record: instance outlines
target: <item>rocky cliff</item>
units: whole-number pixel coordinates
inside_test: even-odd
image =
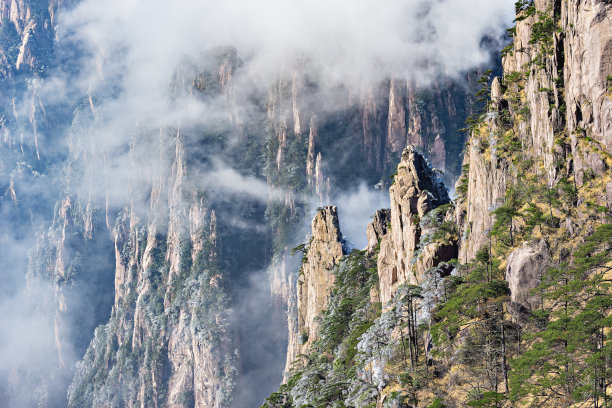
[[[0,1],[0,18],[2,22],[2,34],[0,50],[0,59],[3,63],[2,72],[2,80],[12,79],[16,76],[25,73],[42,73],[52,63],[55,34],[55,28],[58,23],[58,14],[76,2],[71,0],[65,1],[59,0],[47,1],[25,0]]]
[[[311,238],[307,246],[303,248],[304,258],[297,282],[297,291],[295,309],[290,307],[289,322],[289,340],[288,345],[286,371],[288,371],[298,356],[307,355],[311,346],[318,339],[319,323],[317,318],[321,312],[327,309],[328,301],[334,282],[334,276],[333,271],[341,257],[346,254],[340,230],[337,209],[334,205],[319,209],[311,224]]]
[[[79,364],[69,392],[69,406],[106,406],[112,403],[138,407],[146,400],[148,406],[162,406],[181,407],[187,404],[204,407],[227,406],[231,398],[236,358],[229,323],[229,302],[226,277],[220,266],[221,255],[215,214],[201,193],[184,191],[188,175],[181,138],[160,139],[161,155],[168,143],[174,144],[171,174],[161,174],[152,184],[150,199],[151,216],[145,218],[130,204],[118,216],[113,229],[115,245],[115,299],[109,322],[97,329],[83,360]]]
[[[70,9],[76,2],[72,0],[5,0],[0,2],[0,81],[3,91],[0,97],[0,126],[3,136],[0,140],[4,147],[14,151],[15,156],[33,166],[39,172],[46,166],[45,159],[57,153],[52,151],[49,138],[56,136],[60,132],[61,112],[57,110],[57,116],[50,117],[46,114],[47,107],[40,94],[41,82],[56,63],[55,47],[56,41],[56,30],[59,14]],[[10,173],[14,168],[5,168],[6,174]],[[13,185],[18,181],[14,180]]]
[[[69,140],[70,157],[62,174],[65,198],[57,204],[53,225],[41,234],[31,258],[28,284],[33,287],[39,282],[52,282],[54,293],[32,302],[44,320],[52,320],[54,334],[39,330],[42,338],[53,334],[54,344],[50,346],[57,359],[46,358],[45,370],[17,367],[12,375],[10,401],[28,406],[65,406],[67,385],[72,381],[68,394],[69,406],[107,406],[111,404],[130,406],[228,406],[232,400],[237,373],[241,368],[238,361],[239,335],[230,318],[232,288],[230,276],[261,265],[246,256],[247,264],[236,261],[232,251],[222,251],[222,242],[233,242],[236,238],[227,230],[226,213],[236,211],[206,198],[204,183],[197,180],[192,147],[194,142],[212,145],[209,129],[161,130],[157,135],[144,131],[134,139],[125,163],[113,162],[106,151],[92,139],[91,123],[96,121],[95,102],[91,99],[76,111]],[[131,171],[118,198],[107,177],[113,164],[138,169],[144,153],[159,171],[142,178],[138,171]],[[214,71],[217,83],[224,83],[215,92],[227,92],[231,82],[226,75],[232,60],[232,53],[220,53]],[[209,89],[198,89],[198,80],[180,80],[179,75],[210,76],[201,66],[199,72],[184,71],[175,78],[175,92],[211,93]],[[229,244],[233,251],[263,250],[248,239],[249,244]],[[40,382],[40,392],[27,395],[27,384]],[[257,208],[248,198],[238,204]],[[252,210],[263,219],[263,208]],[[249,233],[235,231],[242,239]],[[251,235],[252,241],[266,243]],[[236,126],[229,121],[227,128]]]
[[[404,150],[392,185],[389,190],[391,200],[390,225],[387,233],[381,237],[378,261],[378,270],[380,283],[381,301],[384,305],[390,301],[399,286],[407,282],[414,284],[421,282],[425,271],[443,261],[448,261],[456,257],[452,247],[455,243],[449,243],[449,248],[436,242],[428,242],[422,239],[430,233],[424,225],[427,216],[432,210],[450,203],[448,193],[441,181],[440,176],[433,171],[424,157],[411,146]]]
[[[524,1],[516,2],[517,25],[509,30],[514,42],[503,50],[503,75],[493,79],[488,71],[481,80],[483,104],[467,122],[470,133],[454,207],[438,178],[412,146],[404,151],[390,190],[391,209],[378,211],[367,229],[368,245],[364,252],[355,251],[339,260],[333,274],[335,278],[326,310],[319,312],[318,338],[301,365],[293,368],[285,385],[267,399],[264,407],[319,405],[398,407],[487,406],[505,407],[535,404],[546,407],[583,405],[604,406],[610,398],[608,371],[598,363],[611,361],[606,334],[610,329],[609,276],[611,257],[610,147],[608,137],[612,126],[609,51],[612,5],[607,1]],[[399,101],[408,95],[392,80],[388,124],[389,147],[416,140],[401,117],[407,114]],[[376,273],[376,281],[368,280],[366,271]]]
[[[385,306],[392,300],[399,287],[406,283],[417,284],[422,282],[425,272],[457,257],[457,235],[451,231],[444,230],[443,225],[452,224],[453,209],[446,190],[439,177],[424,157],[410,146],[405,149],[390,191],[392,209],[377,211],[372,222],[367,229],[369,248],[364,252],[377,257],[376,284],[368,287],[367,298],[373,304],[382,302]],[[338,286],[335,279],[347,269],[347,253],[343,245],[336,206],[320,208],[311,223],[311,238],[306,246],[296,248],[304,252],[297,285],[295,298],[290,298],[289,333],[289,343],[286,372],[290,373],[307,364],[305,357],[314,352],[314,346],[319,347],[322,340],[320,323],[323,315],[329,313],[330,299],[334,300],[333,308],[337,308],[341,301],[336,293]]]
[[[472,135],[464,162],[467,173],[461,182],[467,185],[467,197],[461,199],[458,216],[463,232],[462,261],[469,260],[484,243],[483,236],[493,227],[491,212],[502,202],[507,189],[528,166],[536,177],[544,176],[550,188],[563,179],[571,179],[579,190],[587,179],[596,178],[600,191],[610,191],[609,183],[610,121],[611,115],[609,50],[610,30],[610,5],[606,2],[576,2],[534,1],[519,17],[513,32],[513,44],[509,46],[503,59],[504,77],[493,81],[491,104],[493,108],[486,119],[487,125]],[[597,198],[599,205],[611,205],[605,195]],[[515,148],[520,151],[521,159],[512,161]]]

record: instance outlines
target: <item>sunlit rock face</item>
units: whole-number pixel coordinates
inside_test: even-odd
[[[417,256],[417,252],[421,247],[421,237],[425,232],[421,225],[421,220],[431,211],[443,205],[450,203],[448,193],[438,175],[431,168],[427,160],[410,145],[403,153],[394,182],[389,191],[391,199],[390,226],[387,232],[381,239],[378,266],[382,304],[387,303],[393,296],[398,286],[406,282],[419,283],[427,267],[435,266],[439,262],[452,259],[455,251],[438,248],[429,248]],[[421,254],[430,260],[423,262],[420,258]]]
[[[502,59],[505,79],[517,74],[525,79],[525,89],[518,89],[515,84],[508,85],[524,99],[524,106],[530,107],[524,112],[514,111],[510,112],[519,124],[516,130],[522,143],[524,159],[539,162],[551,185],[564,176],[573,175],[577,188],[582,185],[585,177],[603,177],[606,183],[611,182],[604,177],[609,166],[604,157],[612,150],[612,120],[612,99],[610,93],[612,34],[610,21],[611,5],[605,1],[592,2],[540,0],[535,2],[536,13],[517,22],[512,51]],[[457,207],[457,218],[462,234],[460,261],[465,262],[473,258],[486,239],[486,234],[494,224],[491,213],[503,198],[508,183],[515,177],[516,169],[501,155],[483,155],[478,138],[473,138],[464,158],[464,165],[469,168],[467,176],[468,190],[467,196]],[[550,44],[532,41],[534,26],[539,20],[539,12],[559,21],[561,32],[552,34]],[[503,111],[499,103],[509,103],[500,99],[499,81],[493,81],[492,98],[496,110]],[[492,135],[500,126],[495,113],[487,119],[487,126]],[[604,194],[596,198],[601,206],[611,206],[612,201]]]
[[[287,367],[288,369],[298,356],[307,354],[318,337],[318,323],[316,319],[319,314],[327,308],[328,301],[334,281],[334,268],[342,256],[346,254],[340,230],[337,208],[333,206],[326,206],[318,211],[311,224],[312,236],[304,252],[304,262],[301,267],[297,285],[297,327],[290,327],[289,344],[287,359]]]
[[[383,209],[381,210],[377,210],[373,217],[373,221],[368,225],[367,230],[367,250],[371,251],[377,246],[379,242],[387,233],[390,226],[391,218],[391,209]]]
[[[530,310],[534,309],[541,303],[541,299],[534,292],[541,282],[541,277],[548,265],[549,257],[547,243],[543,240],[532,244],[525,243],[522,247],[515,250],[508,257],[505,277],[508,282],[510,289],[512,302],[516,303]]]

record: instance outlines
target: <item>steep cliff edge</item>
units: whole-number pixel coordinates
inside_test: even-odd
[[[424,157],[411,146],[402,152],[402,159],[398,166],[394,181],[389,191],[391,200],[390,225],[388,232],[382,236],[378,261],[378,270],[380,282],[381,302],[385,304],[390,301],[398,287],[406,282],[413,284],[420,283],[426,270],[442,261],[448,261],[456,257],[456,243],[444,244],[422,240],[429,232],[423,222],[432,210],[450,203],[448,193],[439,176],[431,168]],[[441,210],[445,213],[452,210],[452,206]]]
[[[608,140],[612,123],[609,65],[608,61],[612,6],[609,1],[517,1],[517,26],[509,30],[515,41],[504,50],[502,78],[492,78],[489,71],[481,80],[484,107],[468,120],[469,136],[462,174],[456,185],[456,209],[434,184],[424,187],[419,181],[425,172],[413,170],[420,159],[413,149],[406,149],[390,192],[392,208],[378,212],[368,230],[367,251],[352,253],[338,262],[328,309],[320,313],[319,335],[303,365],[294,367],[287,382],[265,402],[264,407],[322,406],[431,407],[455,406],[514,407],[536,405],[546,407],[610,404],[610,340],[612,240],[611,151]],[[376,284],[364,277],[362,282],[339,279],[358,270],[353,261],[378,275]],[[405,132],[402,123],[393,121],[393,135]],[[369,292],[354,296],[356,286]]]
[[[319,323],[317,318],[320,313],[327,309],[328,300],[335,281],[333,271],[340,259],[346,254],[340,230],[337,210],[336,206],[330,206],[319,209],[311,224],[312,235],[308,245],[304,249],[304,259],[297,282],[296,310],[297,316],[289,315],[289,338],[286,371],[288,371],[298,356],[308,354],[312,344],[318,339]]]
[[[188,177],[188,170],[183,163],[184,154],[180,137],[170,141],[175,147],[171,174],[162,174],[152,182],[150,201],[152,216],[144,217],[130,204],[118,215],[113,231],[115,246],[115,298],[109,322],[97,328],[93,339],[82,361],[78,365],[69,393],[69,406],[105,406],[112,404],[139,406],[143,400],[152,406],[182,407],[187,404],[204,407],[224,406],[231,400],[232,380],[235,375],[234,350],[229,327],[229,302],[226,279],[220,266],[220,252],[215,214],[201,194],[189,194],[183,189]],[[165,154],[166,141],[163,136],[160,145],[160,154]]]
[[[610,41],[612,37],[610,3],[600,1],[589,4],[574,1],[564,2],[550,0],[525,4],[513,29],[513,44],[507,48],[503,60],[504,78],[494,80],[492,86],[491,109],[484,120],[485,126],[481,126],[472,135],[464,162],[466,173],[457,183],[465,185],[466,197],[460,197],[457,217],[463,233],[461,260],[465,262],[473,257],[485,241],[485,235],[494,226],[491,212],[503,203],[508,185],[521,183],[518,179],[527,177],[540,180],[552,190],[562,182],[570,182],[580,191],[585,183],[592,185],[592,189],[607,193],[594,198],[598,205],[609,206],[610,176],[610,135],[612,100],[610,96]]]

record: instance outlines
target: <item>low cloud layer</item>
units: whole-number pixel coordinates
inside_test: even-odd
[[[372,217],[377,209],[388,208],[390,204],[390,199],[387,191],[376,190],[370,188],[364,183],[359,186],[356,190],[340,194],[331,201],[337,205],[341,232],[345,238],[358,249],[366,248],[367,242],[366,227],[372,221]]]
[[[214,0],[210,1],[180,0],[175,2],[134,0],[127,1],[117,0],[101,3],[95,0],[81,2],[77,9],[65,18],[62,32],[65,37],[87,42],[94,53],[100,54],[91,61],[91,71],[103,72],[102,66],[111,62],[116,66],[127,66],[126,79],[135,79],[132,73],[141,72],[136,82],[166,80],[178,59],[185,54],[194,55],[203,49],[216,46],[234,45],[245,58],[252,59],[251,70],[260,74],[269,73],[294,62],[291,57],[303,57],[321,69],[319,73],[330,79],[344,80],[364,76],[374,78],[392,73],[423,78],[444,74],[453,75],[483,63],[488,59],[488,52],[480,46],[483,37],[498,38],[513,17],[513,0],[402,0],[382,3],[375,0],[258,0]],[[119,52],[123,56],[119,61],[113,60]]]
[[[192,96],[173,100],[170,85],[178,67],[186,61],[202,62],[202,51],[234,45],[244,65],[234,80],[239,107],[248,116],[253,110],[242,96],[255,89],[264,92],[276,78],[297,66],[320,84],[321,100],[334,95],[330,90],[339,85],[363,86],[393,76],[414,80],[423,85],[440,76],[456,77],[489,61],[490,51],[482,46],[484,36],[496,42],[513,19],[514,0],[402,0],[383,2],[376,0],[107,0],[84,0],[68,13],[61,15],[57,33],[59,65],[49,72],[48,78],[31,82],[44,106],[78,108],[71,132],[62,138],[47,137],[43,158],[68,156],[70,150],[91,168],[81,174],[66,174],[63,165],[53,165],[35,186],[26,182],[16,185],[17,196],[44,197],[37,205],[53,207],[57,189],[91,197],[99,208],[107,198],[114,209],[122,207],[128,198],[141,197],[145,208],[151,180],[166,174],[170,163],[155,138],[172,128],[198,128],[223,115],[216,100],[207,102]],[[19,233],[1,233],[0,240],[8,257],[1,265],[3,282],[10,282],[11,290],[0,290],[0,332],[8,334],[0,341],[0,376],[5,378],[22,369],[40,366],[42,372],[51,371],[57,355],[53,350],[53,330],[49,320],[28,312],[25,286],[26,254],[35,240],[29,239],[38,228],[37,221],[32,232],[25,225]],[[365,229],[375,209],[387,206],[388,195],[361,185],[357,190],[334,197],[330,204],[338,204],[342,232],[358,249],[366,245]],[[262,202],[283,192],[271,191],[263,180],[240,174],[228,164],[207,159],[210,165],[198,180],[224,195],[246,194],[250,198]],[[28,118],[33,100],[29,94],[14,103],[20,118]],[[53,288],[43,284],[32,296],[53,297]],[[250,299],[237,306],[243,314],[257,306]],[[262,293],[267,291],[251,282],[245,290]],[[239,219],[229,223],[244,228],[265,228],[245,224]],[[6,151],[0,149],[0,160],[8,164]],[[3,207],[0,215],[10,217],[12,213]],[[25,135],[24,144],[36,139]],[[268,375],[264,368],[256,375]]]
[[[82,115],[79,129],[73,129],[71,137],[97,152],[107,152],[110,159],[103,163],[110,182],[93,191],[94,196],[104,197],[108,190],[118,206],[124,201],[128,174],[134,187],[145,184],[134,179],[140,176],[145,183],[156,170],[167,165],[158,161],[159,152],[150,150],[151,144],[140,138],[135,147],[141,151],[130,152],[128,147],[137,134],[154,135],[164,128],[198,126],[219,118],[219,103],[213,100],[207,103],[194,97],[172,99],[170,83],[178,68],[187,61],[205,64],[203,51],[226,46],[235,46],[244,65],[233,79],[238,106],[248,121],[251,110],[246,96],[255,86],[264,94],[272,82],[295,67],[319,84],[318,104],[327,101],[331,105],[335,104],[333,88],[338,85],[349,85],[358,88],[394,76],[414,80],[423,85],[440,76],[456,77],[490,60],[490,50],[483,46],[483,37],[498,41],[512,20],[514,9],[512,0],[402,0],[385,3],[375,0],[258,0],[180,0],[172,2],[161,0],[111,0],[107,2],[84,0],[68,13],[61,15],[57,35],[62,62],[40,86],[39,93],[46,104],[68,106],[81,104]],[[144,159],[139,169],[128,168],[128,154]],[[86,178],[83,182],[89,188],[92,183]],[[58,145],[65,149],[67,145],[58,140]],[[26,97],[22,107],[30,106]],[[77,59],[65,59],[76,53]]]

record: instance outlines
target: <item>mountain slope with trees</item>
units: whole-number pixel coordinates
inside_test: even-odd
[[[612,144],[612,106],[610,52],[612,41],[612,5],[607,1],[538,0],[516,2],[516,26],[508,30],[514,42],[503,50],[503,76],[494,78],[487,71],[480,82],[483,106],[466,121],[469,134],[461,176],[456,185],[456,199],[450,217],[436,218],[431,236],[453,241],[459,248],[456,259],[436,259],[424,273],[417,271],[428,243],[422,212],[404,206],[396,209],[413,221],[406,229],[417,235],[392,235],[396,246],[415,248],[392,261],[398,264],[388,281],[380,267],[380,245],[367,252],[353,252],[338,263],[328,309],[322,313],[317,341],[310,351],[295,362],[284,385],[264,403],[263,407],[457,407],[461,406],[482,407],[606,407],[612,403],[612,223]],[[391,301],[381,303],[378,294],[392,290]],[[410,203],[411,190],[403,190],[402,199]],[[343,278],[354,274],[363,276],[361,282]],[[367,231],[379,231],[385,228],[374,225]],[[394,183],[407,183],[397,175]],[[373,240],[384,241],[385,233]]]

